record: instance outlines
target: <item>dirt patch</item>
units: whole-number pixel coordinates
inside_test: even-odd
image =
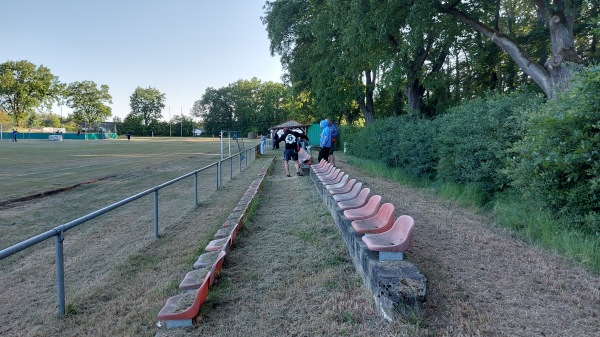
[[[74,189],[81,186],[96,183],[100,181],[116,177],[116,175],[111,175],[105,177],[89,180],[66,186],[50,190],[43,191],[39,193],[32,194],[22,197],[10,199],[11,200],[0,201],[0,210],[10,208],[13,204],[26,201],[29,201],[46,197]]]

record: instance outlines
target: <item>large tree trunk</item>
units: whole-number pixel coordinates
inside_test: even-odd
[[[416,75],[412,69],[410,72],[411,73],[408,77],[409,79],[407,85],[406,92],[407,102],[409,113],[415,115],[419,115],[421,111],[422,106],[421,102],[425,91],[424,87],[421,85],[417,75]]]
[[[573,33],[573,25],[578,8],[568,8],[563,0],[553,0],[553,13],[547,0],[534,0],[539,13],[548,24],[552,49],[552,57],[543,66],[537,63],[521,49],[519,45],[508,36],[493,29],[474,18],[452,6],[448,8],[440,7],[441,11],[468,25],[480,33],[487,37],[509,55],[514,62],[538,85],[549,98],[553,98],[557,92],[565,90],[569,85],[574,72],[580,68],[582,61],[575,51]]]
[[[372,75],[372,71],[368,70],[364,72],[365,76],[365,96],[358,99],[359,107],[364,117],[366,125],[373,122],[375,113],[374,110],[374,93],[375,81]]]

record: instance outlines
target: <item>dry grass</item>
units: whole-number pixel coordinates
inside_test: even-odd
[[[279,152],[267,152],[278,156],[273,172],[267,177],[251,220],[244,226],[232,251],[226,258],[219,284],[211,289],[199,320],[192,328],[168,331],[156,327],[156,315],[169,296],[181,293],[176,287],[239,200],[267,159],[260,159],[219,191],[207,190],[199,207],[194,209],[178,200],[190,200],[189,191],[161,192],[161,215],[161,239],[152,239],[150,205],[142,203],[131,209],[68,233],[65,243],[67,298],[71,314],[60,320],[55,318],[55,285],[52,241],[9,261],[0,261],[0,283],[4,288],[0,295],[0,335],[15,336],[315,336],[600,336],[600,279],[570,261],[522,242],[494,226],[489,219],[424,192],[371,176],[346,164],[343,155],[337,156],[338,166],[396,205],[396,215],[408,214],[416,218],[416,234],[408,256],[428,278],[427,316],[421,321],[386,323],[373,311],[371,298],[355,271],[329,214],[308,177],[285,178]],[[12,220],[22,216],[34,218],[28,210],[45,209],[36,219],[56,208],[72,215],[71,202],[85,208],[84,200],[96,200],[98,191],[106,191],[104,182],[84,186],[52,196],[11,206]],[[183,157],[120,172],[107,187],[118,200],[134,188],[130,181],[159,178],[173,170],[186,170]],[[2,230],[11,227],[4,225],[5,208],[0,216]],[[25,230],[29,224],[19,223],[12,226]]]

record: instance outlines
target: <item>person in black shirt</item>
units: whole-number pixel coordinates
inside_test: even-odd
[[[299,132],[293,131],[286,127],[283,129],[284,133],[278,139],[277,143],[284,141],[285,145],[284,150],[284,166],[286,173],[286,177],[291,177],[288,160],[292,159],[294,162],[296,170],[298,176],[304,175],[301,173],[298,158],[298,140],[301,139],[309,140],[307,136]]]

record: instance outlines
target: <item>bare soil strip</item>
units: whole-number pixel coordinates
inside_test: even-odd
[[[84,185],[96,183],[100,181],[116,177],[116,175],[111,175],[105,177],[89,180],[66,186],[54,189],[48,190],[38,193],[28,195],[23,197],[15,198],[4,201],[0,201],[0,209],[9,208],[12,204],[24,201],[30,201],[32,200],[46,197],[70,190]]]

